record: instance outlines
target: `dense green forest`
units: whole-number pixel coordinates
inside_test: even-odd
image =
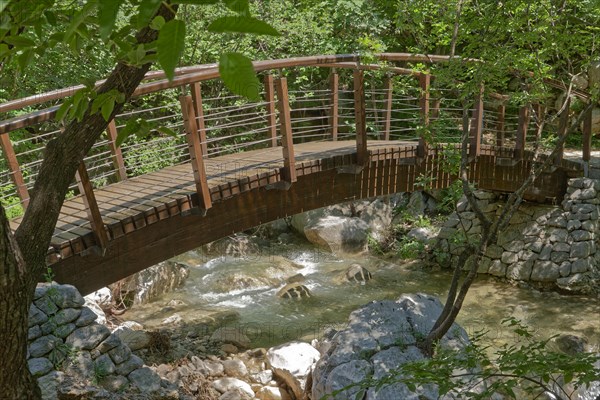
[[[26,365],[27,315],[38,279],[45,270],[45,258],[64,199],[72,194],[73,177],[86,155],[93,154],[111,119],[140,104],[178,113],[178,91],[173,89],[151,96],[132,99],[132,95],[149,69],[163,69],[172,79],[175,67],[235,60],[246,66],[245,75],[232,80],[256,79],[247,61],[319,54],[360,53],[363,63],[375,62],[374,53],[399,52],[449,55],[450,62],[408,65],[436,76],[436,85],[450,87],[457,96],[458,112],[468,121],[468,111],[484,83],[487,92],[509,93],[511,107],[556,101],[557,93],[549,88],[544,78],[554,78],[568,88],[572,82],[593,81],[586,76],[589,67],[598,63],[598,35],[600,31],[600,3],[596,0],[499,0],[220,0],[0,0],[0,103],[85,82],[87,86],[65,102],[58,121],[50,122],[39,131],[25,129],[10,133],[15,146],[36,146],[26,150],[27,157],[40,159],[31,175],[30,202],[18,229],[12,233],[4,208],[0,208],[0,341],[6,344],[0,350],[0,394],[8,398],[40,398],[39,390]],[[423,347],[430,355],[433,343],[449,329],[470,286],[465,285],[458,297],[459,303],[453,308],[457,294],[449,295],[440,323],[423,341]],[[283,70],[295,92],[309,92],[326,82],[328,73],[311,68],[298,68],[293,71]],[[127,166],[132,175],[146,172],[135,168],[154,157],[145,144],[146,137],[130,137],[125,144],[139,152],[139,161]],[[485,219],[484,236],[479,247],[472,246],[471,254],[483,254],[484,247],[496,240],[500,224]],[[152,131],[151,136],[165,137],[154,153],[179,146],[182,136],[174,140],[168,133]],[[204,94],[219,96],[227,91],[222,82],[204,86]],[[594,95],[588,106],[573,101],[573,115],[596,102],[599,87],[586,87]],[[3,119],[34,110],[29,108],[2,114]],[[461,181],[465,195],[473,194],[466,177]],[[464,143],[468,143],[468,123],[462,123],[462,129]],[[221,77],[233,76],[222,62]],[[516,209],[522,199],[515,197],[508,208]],[[474,260],[468,276],[475,277],[477,268]],[[93,82],[106,78],[106,82],[94,88]],[[236,106],[248,100],[236,96]],[[24,212],[15,207],[9,217]],[[452,282],[459,282],[460,266]],[[568,133],[574,132],[579,124],[573,124]],[[0,187],[9,192],[11,183]],[[219,29],[212,23],[221,20]],[[502,216],[508,224],[509,213]],[[393,90],[403,91],[402,84]]]
[[[178,66],[184,66],[217,62],[223,52],[238,51],[255,60],[282,58],[306,55],[358,53],[366,55],[376,52],[398,52],[460,55],[488,61],[504,74],[507,67],[520,71],[528,70],[566,79],[585,71],[598,45],[593,39],[599,29],[600,5],[594,0],[585,0],[560,2],[547,0],[532,3],[514,0],[499,3],[495,1],[472,2],[460,0],[423,1],[399,0],[259,0],[250,2],[252,15],[270,24],[282,34],[278,37],[237,34],[217,34],[206,29],[215,18],[232,13],[220,3],[201,6],[182,3],[178,16],[187,26],[184,52]],[[3,64],[0,79],[0,102],[103,78],[114,67],[114,45],[105,42],[90,28],[84,28],[67,43],[59,42],[42,52],[24,52],[10,62]],[[70,22],[67,15],[47,10],[44,36],[47,45],[53,44],[52,34],[66,30]],[[122,12],[114,29],[125,23],[126,14]],[[28,57],[27,67],[23,70],[18,67]]]

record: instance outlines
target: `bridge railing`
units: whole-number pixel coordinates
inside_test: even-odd
[[[235,171],[235,161],[226,161],[217,169],[205,170],[203,159],[237,153],[251,149],[268,149],[282,145],[281,158],[262,162],[258,158],[254,166],[257,171],[271,171],[281,167],[284,179],[293,182],[295,177],[293,144],[309,141],[357,140],[357,160],[364,163],[366,155],[365,143],[369,138],[419,141],[421,156],[427,154],[427,143],[434,135],[437,142],[458,142],[463,128],[463,107],[455,88],[441,86],[435,79],[423,73],[388,65],[384,68],[361,64],[357,55],[339,55],[255,62],[255,69],[262,74],[264,85],[261,102],[249,102],[224,90],[215,65],[191,67],[178,70],[176,78],[169,83],[160,72],[149,73],[148,81],[138,88],[132,101],[109,125],[107,131],[85,158],[79,178],[72,182],[70,196],[82,195],[82,208],[94,207],[95,199],[92,189],[169,166],[193,162],[197,190],[205,209],[210,207],[211,195],[206,179]],[[18,217],[26,207],[41,161],[43,149],[50,139],[61,132],[61,124],[53,119],[58,107],[55,103],[73,92],[75,87],[11,102],[0,104],[0,112],[19,111],[22,115],[0,121],[0,143],[4,156],[0,177],[0,200],[12,217]],[[513,107],[503,96],[485,93],[469,112],[469,127],[471,134],[471,155],[477,155],[483,143],[511,149],[518,160],[533,144],[531,109],[542,111],[540,107]],[[175,138],[154,132],[149,138],[126,140],[119,149],[115,145],[117,134],[131,118],[141,118],[155,128],[165,126],[178,133]],[[444,61],[444,57],[401,54],[381,54],[379,58],[392,63]],[[91,221],[74,221],[62,231],[68,233],[89,225],[102,227],[103,222],[89,212]],[[314,71],[315,82],[302,82],[294,72],[297,67]],[[589,147],[584,144],[583,159],[589,158]],[[589,142],[589,122],[586,127],[584,142]],[[149,206],[160,199],[147,197]],[[558,124],[546,128],[558,133]],[[33,105],[42,108],[31,111]]]

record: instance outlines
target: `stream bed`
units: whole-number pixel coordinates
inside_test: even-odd
[[[175,259],[190,265],[190,276],[182,287],[149,303],[133,307],[123,317],[143,324],[149,329],[161,327],[166,319],[180,319],[187,323],[207,327],[203,322],[213,317],[212,331],[218,326],[235,326],[250,338],[252,347],[267,347],[298,339],[308,341],[321,337],[327,328],[342,329],[350,312],[373,300],[394,299],[405,293],[423,292],[436,295],[444,302],[451,277],[450,271],[428,268],[417,262],[389,261],[366,255],[354,257],[341,257],[318,250],[308,244],[291,243],[269,247],[267,254],[241,257],[221,256],[206,256],[198,250],[183,254]],[[600,349],[600,302],[597,297],[564,295],[552,292],[543,292],[498,281],[491,277],[480,275],[472,286],[457,320],[469,333],[484,329],[488,332],[483,341],[495,348],[515,340],[515,334],[500,322],[505,318],[515,317],[533,329],[536,338],[541,339],[560,334],[568,334],[584,337],[593,348]],[[288,277],[301,273],[305,278],[304,284],[310,291],[312,297],[299,300],[278,298],[276,294]],[[351,283],[344,279],[346,269],[353,263],[360,264],[372,273],[373,279],[365,284]]]

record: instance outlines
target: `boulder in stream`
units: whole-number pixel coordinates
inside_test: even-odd
[[[360,382],[371,376],[376,379],[384,377],[388,372],[409,361],[423,359],[423,354],[415,345],[417,338],[428,333],[442,309],[442,303],[435,297],[424,294],[404,295],[395,301],[374,301],[350,314],[348,327],[332,337],[329,349],[317,363],[312,375],[312,399],[318,399],[337,390],[347,388],[331,399],[353,399],[360,389],[359,385],[347,387]],[[416,393],[411,392],[404,383],[392,383],[379,388],[371,387],[367,389],[366,398],[371,400],[396,399],[438,399],[438,389],[433,385],[418,387]],[[458,349],[470,341],[463,327],[454,324],[442,341],[442,345]]]

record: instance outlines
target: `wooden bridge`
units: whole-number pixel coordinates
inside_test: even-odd
[[[58,281],[75,284],[84,294],[195,247],[279,218],[341,202],[417,189],[426,183],[432,188],[446,188],[456,179],[447,167],[461,150],[462,106],[455,91],[437,84],[432,76],[409,69],[412,62],[443,62],[445,57],[382,53],[379,58],[394,66],[363,65],[355,55],[325,56],[255,62],[255,68],[264,78],[263,101],[252,103],[226,92],[220,84],[216,65],[182,68],[171,83],[159,72],[152,72],[138,89],[130,107],[109,124],[105,137],[97,143],[80,167],[72,188],[72,196],[64,202],[47,257]],[[469,115],[469,176],[478,188],[509,192],[519,187],[535,162],[531,134],[534,117],[550,111],[538,105],[510,107],[507,97],[482,91]],[[61,130],[54,118],[58,106],[53,104],[74,92],[75,87],[0,104],[0,113],[36,106],[38,110],[0,121],[0,141],[5,159],[0,176],[0,200],[13,218],[10,224],[16,229],[27,206],[44,145]],[[567,178],[582,175],[581,161],[590,161],[590,144],[584,146],[580,160],[564,160],[560,154],[527,194],[527,199],[556,202],[564,194]],[[155,131],[148,138],[127,140],[120,149],[114,145],[120,129],[137,117],[154,127],[166,126],[180,134],[174,138]],[[297,68],[311,68],[315,83],[298,80]],[[565,112],[556,126],[547,127],[559,134],[566,129]],[[584,124],[584,143],[590,143],[591,115]]]

